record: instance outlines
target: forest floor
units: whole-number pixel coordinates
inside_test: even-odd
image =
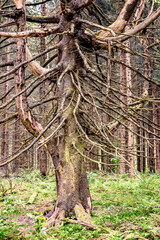
[[[63,240],[79,239],[100,240],[108,239],[112,240],[129,239],[160,239],[160,175],[154,174],[140,174],[142,181],[138,178],[130,179],[127,174],[122,175],[110,174],[101,174],[98,172],[89,172],[88,176],[92,198],[93,207],[92,216],[92,222],[96,225],[95,229],[88,229],[84,226],[68,223],[58,229],[52,228],[47,229],[45,226],[46,219],[43,214],[52,209],[56,199],[56,186],[54,176],[50,177],[42,178],[38,171],[29,172],[21,172],[20,177],[7,179],[0,179],[0,240],[12,239],[13,240],[19,239],[38,240],[52,240],[56,239]]]

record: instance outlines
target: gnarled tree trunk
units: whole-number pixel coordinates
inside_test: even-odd
[[[84,143],[80,138],[78,133],[77,128],[76,120],[74,114],[78,119],[78,99],[80,96],[77,91],[73,84],[71,72],[77,65],[79,69],[83,67],[81,62],[76,59],[75,49],[75,45],[72,37],[70,36],[64,35],[61,41],[61,46],[59,58],[60,63],[65,57],[65,61],[63,64],[62,72],[64,72],[67,67],[70,66],[70,71],[64,75],[60,82],[60,76],[58,79],[57,95],[60,97],[57,112],[62,112],[60,116],[57,125],[64,120],[63,126],[58,134],[57,139],[48,143],[48,149],[52,156],[53,151],[53,161],[55,168],[56,173],[57,189],[57,200],[53,211],[49,221],[49,225],[56,224],[61,218],[68,217],[72,214],[75,215],[76,219],[80,221],[89,222],[89,218],[91,209],[91,200],[86,173],[84,158],[80,153],[83,153],[84,149]],[[58,142],[57,148],[55,149],[56,142]],[[55,152],[58,154],[55,157]],[[64,24],[65,30],[67,28]]]
[[[49,221],[49,225],[52,224],[56,224],[61,218],[68,217],[72,214],[76,216],[77,220],[88,222],[89,220],[89,216],[91,209],[91,199],[89,190],[88,186],[88,182],[86,174],[86,170],[85,166],[84,159],[81,155],[77,153],[73,146],[75,145],[83,153],[83,142],[81,142],[78,136],[76,129],[76,125],[73,116],[73,110],[71,106],[68,110],[68,116],[66,120],[65,125],[59,137],[58,154],[58,159],[53,155],[53,160],[55,168],[56,175],[57,189],[57,200],[51,217]],[[51,151],[53,151],[53,145],[49,144],[49,150],[51,147]]]

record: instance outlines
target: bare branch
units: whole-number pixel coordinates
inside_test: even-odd
[[[60,27],[56,27],[54,28],[49,29],[45,29],[39,30],[41,29],[36,29],[28,31],[20,32],[14,33],[16,32],[0,32],[0,36],[5,37],[17,38],[28,37],[34,37],[45,36],[50,35],[57,32],[59,28]]]
[[[54,14],[50,16],[40,16],[42,17],[38,16],[26,15],[26,20],[30,22],[43,23],[59,23],[60,18],[59,14],[55,15],[57,14]],[[14,19],[16,19],[15,12],[0,10],[0,13],[2,16]]]
[[[31,62],[41,56],[51,51],[60,47],[60,43],[57,43],[59,44],[53,46],[53,47],[48,48],[48,49],[32,58],[30,58],[31,55],[28,56],[29,60],[25,61],[22,63],[21,63],[15,67],[15,68],[8,72],[4,74],[0,75],[0,79],[7,76],[12,74],[16,72],[20,67],[25,65]]]
[[[2,167],[8,164],[14,160],[28,150],[38,141],[42,138],[44,134],[52,125],[59,115],[58,113],[48,124],[35,139],[34,139],[30,145],[25,148],[20,152],[19,152],[12,157],[11,157],[5,162],[0,164],[0,167]],[[2,161],[4,160],[2,159],[1,159]]]
[[[124,41],[135,35],[135,34],[139,32],[145,28],[157,19],[160,15],[160,8],[157,9],[157,10],[143,21],[139,24],[137,25],[132,29],[131,29],[116,37],[102,37],[101,35],[100,39],[98,34],[95,39],[93,39],[94,42],[98,44],[103,48],[107,48],[108,46],[108,45],[104,43],[108,41],[108,40],[113,41]]]
[[[27,84],[29,85],[15,95],[10,99],[2,105],[1,104],[0,109],[2,109],[8,105],[14,100],[21,95],[26,92],[26,90],[30,88],[34,83],[40,79],[42,79],[41,81],[43,81],[43,77],[44,77],[48,74],[49,74],[53,73],[52,74],[56,71],[59,70],[59,65],[56,65],[54,68],[50,69],[46,72],[42,74],[36,78],[32,80],[30,84]]]
[[[114,31],[112,31],[114,30],[108,27],[104,27],[101,25],[100,25],[90,22],[86,20],[80,19],[76,20],[79,22],[86,23],[88,25],[101,29],[105,31],[109,31],[115,38],[116,35]],[[93,35],[97,35],[97,33],[96,32],[92,32],[91,30],[91,34]],[[89,31],[88,29],[87,31]]]
[[[87,70],[93,73],[96,71],[90,67],[85,56],[84,55],[81,50],[78,43],[78,42],[77,38],[75,41],[75,45],[84,63],[84,68],[85,66]]]

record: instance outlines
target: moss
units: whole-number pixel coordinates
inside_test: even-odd
[[[68,164],[70,161],[70,152],[68,144],[65,144],[64,155],[65,160]]]
[[[90,221],[90,217],[85,211],[82,205],[80,204],[78,205],[76,205],[74,209],[75,211],[76,218],[81,221],[88,222]]]

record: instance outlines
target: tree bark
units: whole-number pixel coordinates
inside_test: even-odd
[[[14,124],[14,128],[12,140],[12,153],[13,155],[17,152],[24,148],[26,145],[26,141],[28,133],[21,123],[20,119],[17,119],[15,123]],[[16,175],[18,175],[20,173],[21,169],[28,169],[29,167],[29,154],[30,153],[26,152],[25,153],[17,158],[16,159],[12,164],[12,172]]]
[[[160,173],[160,139],[156,138],[155,140],[156,156],[156,169],[159,175]],[[154,120],[156,125],[159,126],[160,126],[160,114],[159,105],[158,103],[154,103]],[[153,93],[154,97],[157,98],[158,98],[158,94],[159,92],[157,88],[155,87],[157,86],[154,86]],[[160,135],[160,131],[159,130],[155,130],[156,134],[159,135]]]
[[[127,143],[127,133],[126,128],[125,126],[121,126],[120,136],[121,140],[121,155],[124,157],[120,160],[119,171],[120,173],[124,173],[126,169],[125,163],[125,159],[127,159],[126,149]],[[122,63],[120,66],[120,80],[121,84],[120,85],[121,89],[119,90],[123,93],[122,94],[126,94],[127,89],[126,86],[126,68]],[[126,60],[125,52],[121,51],[120,60],[123,62],[127,61]],[[121,102],[122,109],[124,106],[125,101],[126,103],[126,96],[122,95],[121,94],[121,99],[122,103]]]
[[[139,136],[140,134],[140,127],[137,127],[137,133],[138,135],[136,137],[136,145],[137,159],[137,171],[141,172],[142,168],[141,170],[141,158],[140,153],[141,155],[140,149],[141,141],[141,137]]]
[[[69,217],[71,213],[76,216],[77,220],[89,222],[89,217],[91,209],[91,199],[88,184],[84,159],[77,151],[74,147],[75,145],[82,154],[84,150],[84,143],[79,137],[75,120],[73,114],[74,109],[73,106],[69,106],[67,110],[60,116],[59,122],[64,118],[66,118],[64,126],[58,135],[58,138],[54,142],[48,143],[48,149],[51,154],[55,168],[56,175],[57,189],[57,200],[54,209],[50,218],[48,222],[49,225],[57,225],[62,218]],[[66,75],[63,79],[63,82],[59,89],[59,93],[62,97],[67,91],[68,96],[66,100],[66,105],[70,100],[70,95],[74,89],[72,85],[70,76]],[[55,156],[56,148],[58,149],[58,156]],[[55,146],[57,141],[59,142],[58,146]]]
[[[155,150],[154,139],[154,135],[151,133],[154,133],[154,130],[152,126],[149,126],[149,131],[150,131],[148,135],[149,139],[149,166],[150,172],[155,173]],[[154,112],[153,107],[153,103],[150,102],[149,105],[149,118],[150,122],[153,122],[154,120],[153,116]],[[153,86],[151,82],[149,85],[149,96],[152,97],[152,94]]]
[[[47,164],[48,166],[47,157],[47,151],[45,147],[43,146],[39,148],[38,153],[38,158],[40,166],[40,171],[43,176],[46,176],[47,174]],[[40,36],[40,52],[41,52],[45,51],[46,47],[45,41],[45,37],[44,36]],[[43,82],[40,86],[40,90],[39,95],[40,93],[40,99],[44,100],[43,99],[45,96],[45,82]],[[40,105],[39,109],[41,118],[43,124],[45,124],[44,120],[45,112],[45,105]],[[42,55],[40,58],[40,65],[43,66],[43,63],[44,65],[46,59],[45,55]],[[46,7],[45,2],[43,5],[42,3],[42,7],[41,11],[43,17],[44,16],[46,12]],[[44,28],[44,24],[41,24],[41,27]]]
[[[149,123],[149,128],[148,126],[149,131],[148,136],[149,140],[148,153],[148,160],[150,172],[155,172],[155,164],[154,147],[154,135],[151,133],[154,133],[154,128]],[[152,60],[148,57],[146,57],[144,63],[144,73],[147,77],[151,78],[152,74],[153,60]],[[146,92],[145,95],[151,97],[152,99],[153,89],[153,83],[145,81],[144,84],[144,92]],[[154,121],[153,114],[154,113],[153,108],[153,103],[151,102],[150,101],[148,105],[149,109],[149,114],[148,118],[150,123]],[[150,43],[151,45],[151,41],[150,39],[143,41],[144,53],[149,55],[150,53],[147,47],[147,43]],[[149,36],[151,35],[150,33]]]
[[[135,161],[133,153],[134,151],[134,144],[133,127],[133,123],[130,121],[128,121],[128,134],[127,138],[128,142],[128,161],[130,165],[128,167],[129,171],[129,175],[130,177],[134,177],[135,175],[135,170],[134,172],[135,165]],[[128,107],[132,102],[132,97],[131,99],[132,94],[131,89],[132,91],[132,74],[131,69],[127,68],[126,69],[126,75],[127,93],[127,101]],[[126,53],[126,63],[127,65],[131,65],[131,55],[130,53]],[[130,47],[130,41],[128,40],[126,44],[127,47]]]
[[[1,153],[1,157],[5,159],[7,157],[9,149],[9,146],[8,125],[7,123],[4,123],[2,130],[2,136]],[[4,177],[9,177],[8,166],[9,165],[7,165],[2,168],[2,172]],[[4,89],[4,92],[7,93],[9,89],[9,81],[6,81]],[[6,55],[6,63],[10,61],[10,54],[8,53]],[[7,115],[8,117],[7,111],[5,111],[3,118],[7,118]],[[6,102],[8,101],[8,96],[7,94],[3,101]],[[6,72],[10,70],[10,66],[6,66]],[[10,51],[10,47],[8,46],[6,50],[6,52],[8,52]],[[8,75],[6,78],[7,78],[6,80],[8,79]]]

